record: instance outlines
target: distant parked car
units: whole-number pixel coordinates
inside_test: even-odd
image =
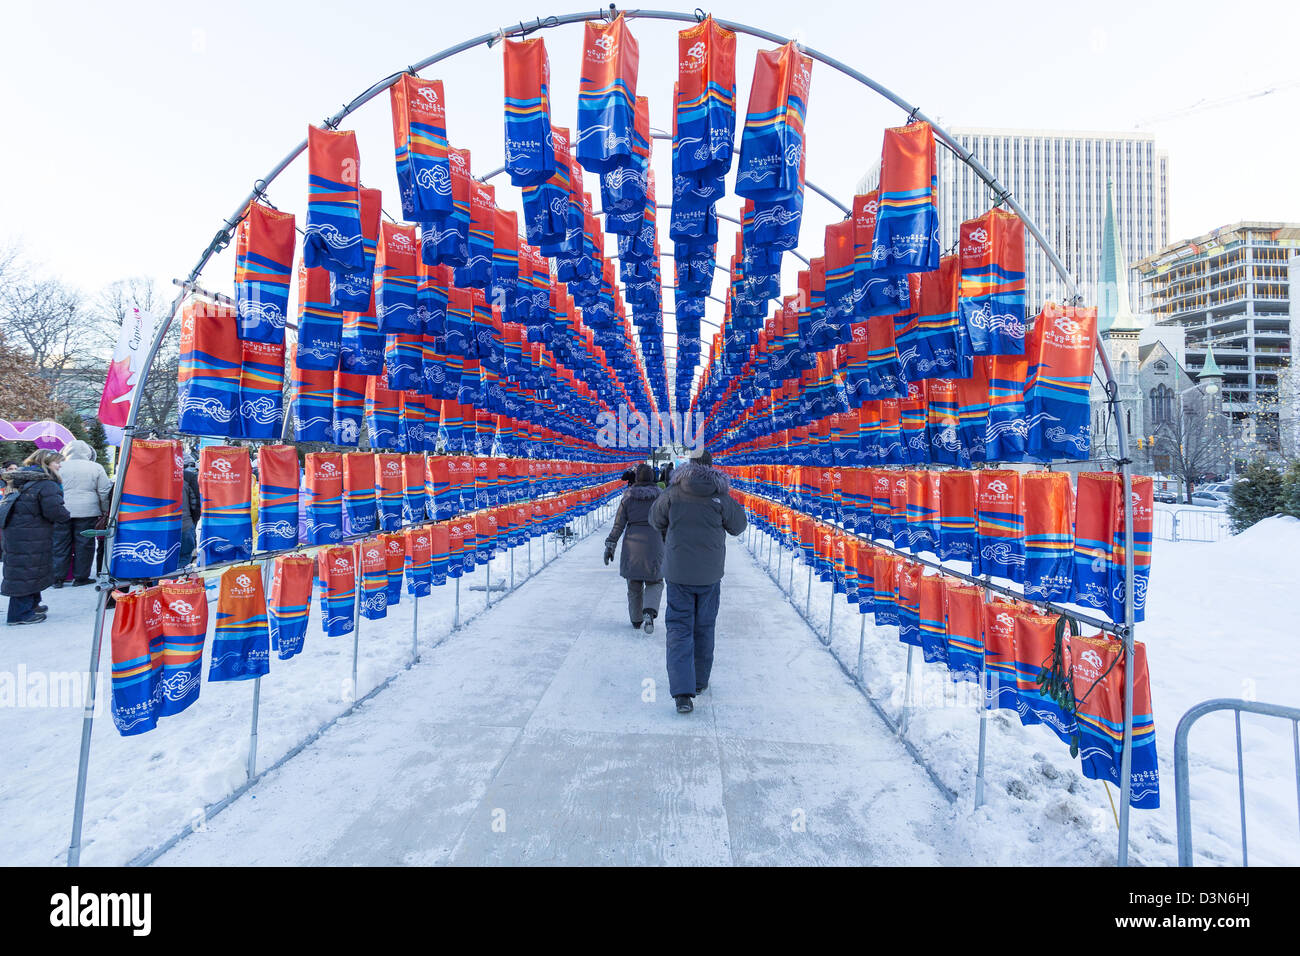
[[[1154,502],[1172,504],[1178,502],[1179,498],[1178,493],[1170,490],[1155,489],[1153,493]]]
[[[1229,482],[1216,482],[1204,485],[1200,489],[1201,491],[1210,492],[1222,493],[1230,496],[1233,488],[1233,483]]]
[[[1206,506],[1220,508],[1226,508],[1231,500],[1231,496],[1220,492],[1202,490],[1194,493],[1191,500],[1194,505]]]

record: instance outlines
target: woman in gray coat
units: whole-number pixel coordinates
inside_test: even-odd
[[[627,581],[629,617],[634,628],[652,632],[664,589],[662,568],[664,555],[663,534],[649,525],[649,512],[663,491],[656,485],[654,471],[650,465],[643,463],[636,467],[634,483],[624,491],[611,532],[605,543],[604,561],[607,566],[612,560],[619,537],[625,534],[620,560],[620,573]]]

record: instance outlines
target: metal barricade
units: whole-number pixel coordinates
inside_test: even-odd
[[[1193,724],[1206,714],[1229,709],[1234,712],[1242,856],[1242,866],[1248,866],[1244,767],[1241,730],[1241,716],[1242,712],[1291,720],[1293,727],[1294,764],[1296,775],[1298,812],[1300,812],[1300,708],[1234,699],[1211,699],[1198,704],[1186,712],[1178,723],[1175,739],[1174,752],[1178,855],[1180,866],[1193,866],[1188,754],[1188,735]]]
[[[1171,510],[1157,510],[1154,515],[1153,533],[1156,538],[1173,542],[1216,542],[1230,536],[1229,521],[1226,512],[1184,508]]]

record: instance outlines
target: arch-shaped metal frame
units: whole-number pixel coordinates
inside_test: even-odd
[[[858,70],[814,48],[799,44],[802,53],[858,82],[900,108],[909,119],[929,122],[938,140],[979,176],[997,200],[1018,216],[1065,286],[1069,303],[1079,302],[1078,286],[1047,238],[1007,188],[945,129],[916,106]],[[695,23],[703,21],[702,14],[660,10],[617,10],[612,3],[608,8],[535,19],[534,23],[504,27],[457,43],[375,83],[322,122],[325,127],[336,129],[343,119],[392,86],[405,73],[417,74],[433,65],[474,48],[560,26],[614,18],[621,13],[630,21],[640,19]],[[1125,648],[1126,669],[1118,865],[1127,865],[1130,801],[1133,692],[1132,659],[1134,636],[1134,587],[1132,489],[1127,437],[1118,415],[1111,415],[1116,427],[1118,458],[1125,498],[1125,622],[1120,632]],[[198,290],[197,281],[213,255],[227,248],[248,204],[264,196],[267,189],[308,146],[305,138],[269,170],[222,224],[185,279],[176,281],[180,288],[165,319],[159,323],[136,389],[144,388],[162,342],[186,296]],[[84,801],[107,598],[107,572],[101,576],[89,667],[91,677],[85,702],[72,835],[67,857],[70,867],[79,863]],[[124,434],[109,512],[109,531],[105,546],[111,555],[116,520],[140,405],[133,401]],[[717,23],[730,31],[782,45],[792,41],[788,37],[740,22],[715,17]],[[1117,405],[1117,383],[1107,354],[1099,339],[1096,357],[1105,375],[1108,403]],[[823,190],[806,183],[813,191],[846,213],[848,209]]]

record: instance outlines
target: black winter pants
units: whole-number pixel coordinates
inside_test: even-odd
[[[720,601],[720,582],[706,586],[683,585],[667,582],[667,605],[665,614],[667,667],[670,684],[670,693],[674,697],[684,694],[694,696],[697,688],[708,684],[713,661],[715,623]]]

